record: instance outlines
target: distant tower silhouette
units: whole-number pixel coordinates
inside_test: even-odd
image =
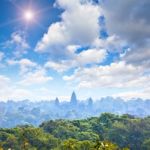
[[[91,97],[88,99],[88,107],[92,107],[93,105],[93,101]]]
[[[54,105],[59,106],[59,100],[56,96],[55,103],[56,104]]]
[[[73,90],[73,94],[72,92],[70,103],[73,105],[76,105],[77,103],[77,98],[75,92]]]

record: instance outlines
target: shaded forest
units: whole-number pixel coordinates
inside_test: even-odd
[[[134,150],[150,150],[150,117],[140,118],[135,117],[131,115],[116,115],[108,113],[105,113],[98,117],[92,117],[87,119],[77,120],[54,120],[56,121],[51,120],[43,123],[38,127],[31,126],[27,125],[22,126],[18,126],[14,128],[8,129],[0,128],[0,150],[9,150],[7,149],[16,150],[129,150],[127,149]]]

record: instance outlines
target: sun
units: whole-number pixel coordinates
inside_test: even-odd
[[[24,19],[27,21],[32,21],[34,18],[34,14],[32,10],[28,10],[24,12]]]

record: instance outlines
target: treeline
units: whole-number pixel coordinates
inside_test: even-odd
[[[37,128],[28,125],[26,126],[17,126],[16,128],[8,129],[0,129],[0,150],[9,150],[7,149],[14,150],[130,150],[150,150],[150,117],[142,118],[136,118],[130,115],[124,115],[120,116],[108,113],[104,113],[99,117],[92,117],[87,119],[79,120],[60,120],[52,121],[52,120],[43,123]]]
[[[18,101],[16,102],[12,100],[5,102],[1,102],[0,100],[0,128],[12,128],[17,126],[18,125],[31,124],[37,127],[38,126],[44,121],[60,119],[66,119],[70,120],[77,119],[84,119],[86,118],[95,116],[96,117],[103,113],[107,112],[120,115],[125,114],[130,114],[139,117],[146,117],[150,115],[150,100],[134,99],[127,101],[122,100],[124,99],[118,98],[107,97],[94,101],[90,98],[86,100],[78,100],[74,94],[73,95],[75,96],[72,96],[70,101],[69,102],[65,101],[65,100],[61,102],[56,98],[56,100],[44,101],[35,102],[27,100],[22,101]]]

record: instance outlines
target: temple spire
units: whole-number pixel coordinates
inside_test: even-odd
[[[76,105],[77,103],[77,98],[75,93],[74,90],[71,96],[70,102],[72,105]]]
[[[59,100],[57,96],[55,100],[55,105],[58,106],[59,106]]]

